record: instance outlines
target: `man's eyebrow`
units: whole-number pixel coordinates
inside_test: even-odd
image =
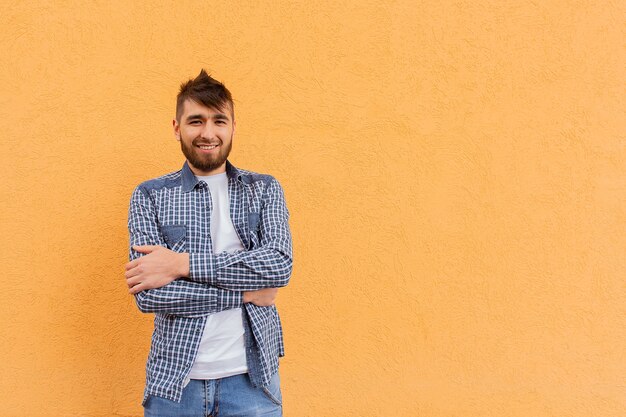
[[[189,115],[186,119],[186,121],[190,121],[196,119],[202,119],[204,118],[203,115],[199,114],[192,114],[194,115]]]
[[[217,113],[212,116],[212,119],[216,120],[221,119],[229,120],[229,118],[226,114],[222,113]]]
[[[221,113],[217,113],[213,115],[212,114],[211,119],[216,120],[229,120],[229,117],[225,114]],[[186,119],[187,122],[198,119],[203,120],[205,119],[205,116],[201,114],[192,114],[194,115],[189,115]]]

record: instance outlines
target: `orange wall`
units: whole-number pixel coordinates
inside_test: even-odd
[[[178,85],[204,67],[229,86],[235,97],[238,125],[232,156],[234,165],[275,175],[285,187],[294,238],[295,269],[290,285],[279,293],[279,303],[286,334],[286,356],[281,363],[286,416],[581,416],[626,416],[625,304],[626,190],[624,3],[599,1],[514,1],[404,2],[174,2],[158,7],[149,2],[101,2],[89,7],[70,1],[6,3],[0,19],[0,129],[3,139],[0,163],[2,290],[0,294],[0,417],[140,416],[145,364],[153,317],[139,313],[125,287],[123,268],[127,254],[126,216],[130,192],[139,182],[180,168],[183,158],[170,130]]]

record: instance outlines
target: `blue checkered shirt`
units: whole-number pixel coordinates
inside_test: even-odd
[[[174,251],[189,253],[189,277],[180,278],[160,288],[144,290],[134,296],[140,312],[155,313],[153,336],[146,367],[146,384],[142,405],[150,394],[180,402],[184,381],[194,361],[208,315],[223,310],[241,307],[245,332],[244,336],[249,376],[254,386],[267,386],[278,368],[278,358],[284,356],[283,334],[279,316],[275,306],[260,307],[250,303],[242,304],[242,292],[287,285],[292,272],[292,241],[288,222],[289,214],[280,184],[274,177],[236,168],[227,160],[226,165],[231,220],[245,249],[230,253],[225,252],[214,254],[212,248],[210,224],[212,205],[209,189],[204,181],[198,181],[186,161],[181,170],[144,182],[135,188],[130,201],[128,225],[131,245],[161,245]],[[132,260],[144,255],[131,249],[128,257]]]

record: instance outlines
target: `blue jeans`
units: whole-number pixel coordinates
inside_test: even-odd
[[[182,399],[180,403],[159,397],[150,395],[144,405],[144,417],[234,417],[255,416],[282,417],[282,399],[278,372],[273,377],[268,387],[256,388],[251,384],[248,374],[244,374],[213,380],[191,380],[182,392]]]

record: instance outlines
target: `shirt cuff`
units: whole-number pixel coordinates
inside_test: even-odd
[[[229,309],[238,308],[243,306],[243,292],[239,291],[234,291],[218,288],[217,297],[217,307],[218,311],[223,311]]]
[[[216,271],[215,258],[213,254],[203,253],[189,253],[189,278],[191,281],[213,285],[216,283]]]

